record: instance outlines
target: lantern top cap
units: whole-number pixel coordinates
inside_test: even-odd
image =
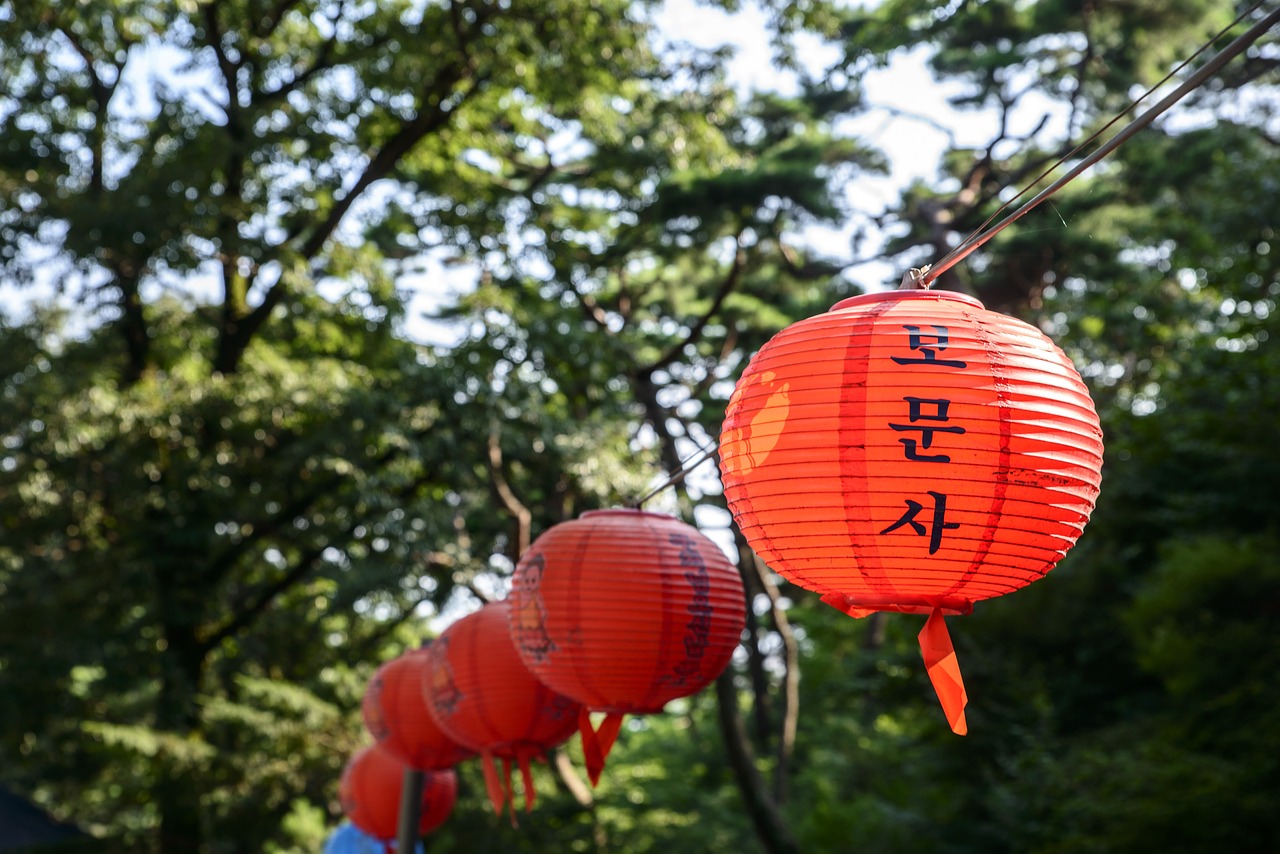
[[[577,518],[582,519],[590,517],[619,516],[625,516],[629,518],[644,517],[651,517],[671,521],[676,518],[668,514],[648,511],[637,508],[627,508],[623,507],[592,510],[581,513]]]
[[[955,302],[960,302],[979,309],[985,309],[982,303],[974,297],[952,291],[924,290],[894,290],[889,291],[863,294],[847,298],[836,303],[829,311],[834,312],[889,301],[925,300]]]

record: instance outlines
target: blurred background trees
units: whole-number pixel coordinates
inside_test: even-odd
[[[1126,105],[1245,8],[1222,0],[1177,3],[765,3],[781,75],[779,91],[744,93],[728,77],[725,53],[672,42],[655,25],[655,6],[621,0],[0,4],[0,276],[28,296],[0,325],[0,779],[121,850],[314,851],[337,818],[337,772],[363,736],[356,709],[366,680],[381,663],[485,598],[499,596],[523,544],[583,510],[637,499],[711,445],[731,386],[752,351],[783,326],[861,289],[883,287],[896,271],[937,258],[1019,187]],[[432,843],[432,851],[1183,851],[1276,847],[1280,831],[1269,794],[1280,789],[1275,644],[1269,643],[1280,597],[1274,428],[1280,361],[1270,340],[1280,290],[1277,42],[1250,51],[1178,113],[1138,138],[941,281],[1039,325],[1075,358],[1090,381],[1109,441],[1104,490],[1093,520],[1076,550],[1043,582],[952,624],[972,697],[970,737],[957,739],[941,723],[913,642],[917,620],[850,620],[784,583],[742,550],[751,597],[749,632],[717,690],[632,723],[615,749],[605,780],[591,797],[564,763],[576,746],[539,768],[540,808],[515,831],[486,813],[473,767],[457,812]],[[938,79],[960,85],[956,107],[997,118],[997,132],[981,147],[951,146],[936,173],[881,210],[858,204],[859,185],[898,156],[846,131],[851,121],[876,111],[862,83],[906,50],[923,46]],[[681,513],[735,547],[710,465],[648,505]],[[883,241],[884,281],[857,280],[853,248],[812,240],[812,226],[851,226]],[[417,290],[436,298],[429,340],[413,307]]]

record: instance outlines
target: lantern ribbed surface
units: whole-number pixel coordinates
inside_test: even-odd
[[[729,507],[749,543],[771,567],[800,586],[831,594],[854,614],[877,610],[967,612],[976,601],[1008,593],[1044,576],[1076,541],[1093,508],[1099,488],[1102,447],[1100,424],[1086,388],[1069,359],[1040,331],[1016,319],[987,310],[974,298],[947,292],[899,291],[850,298],[826,313],[791,325],[762,347],[743,374],[728,405],[721,441],[721,471]]]
[[[429,680],[423,687],[429,711],[438,726],[452,739],[481,755],[491,800],[499,813],[503,802],[510,799],[509,784],[500,788],[493,758],[516,763],[522,772],[527,808],[535,800],[528,763],[550,748],[564,742],[578,727],[580,704],[540,683],[521,661],[507,630],[509,601],[492,602],[451,624],[427,649],[430,657]]]
[[[696,693],[722,673],[738,643],[746,616],[741,576],[718,546],[695,528],[669,516],[636,510],[589,511],[575,520],[553,526],[533,543],[516,568],[511,595],[511,635],[525,664],[543,683],[599,712],[648,713],[660,711],[668,700]]]
[[[965,734],[967,695],[943,615],[970,612],[974,602],[1009,593],[1044,576],[1077,540],[1098,498],[1103,447],[1100,424],[1086,387],[1068,357],[1037,329],[1013,318],[987,310],[976,300],[956,293],[910,290],[854,297],[783,330],[759,350],[742,375],[728,404],[720,444],[722,482],[729,508],[750,546],[775,570],[798,585],[822,593],[823,601],[857,618],[881,610],[930,614],[919,636],[925,667],[954,732]]]
[[[396,757],[378,746],[370,746],[357,751],[348,762],[339,783],[339,795],[344,813],[351,822],[363,832],[385,842],[396,839],[404,773],[408,767]],[[451,770],[425,771],[418,833],[424,835],[440,827],[449,816],[456,802],[457,782],[455,772]]]
[[[362,713],[367,728],[381,747],[413,768],[421,770],[447,769],[472,756],[473,752],[459,744],[442,731],[428,712],[424,690],[430,679],[430,659],[425,649],[414,649],[382,665],[371,680],[362,701]]]

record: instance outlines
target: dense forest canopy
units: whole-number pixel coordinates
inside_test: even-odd
[[[894,153],[842,130],[871,111],[862,83],[904,52],[925,46],[932,74],[959,87],[958,111],[1001,119],[986,145],[948,149],[935,176],[913,183],[860,230],[889,236],[878,253],[900,271],[940,257],[1008,197],[1253,4],[1223,0],[760,2],[778,63],[796,83],[785,91],[739,92],[722,51],[684,45],[655,29],[655,4],[622,0],[85,0],[0,3],[0,280],[16,288],[56,287],[61,297],[0,315],[0,760],[0,782],[93,834],[92,851],[315,852],[338,819],[337,774],[363,742],[358,703],[373,669],[503,590],[521,550],[551,524],[643,496],[716,438],[731,385],[755,350],[782,327],[871,286],[848,275],[868,249],[817,252],[805,229],[854,224],[859,181],[884,173]],[[968,738],[951,736],[925,679],[909,615],[851,620],[775,576],[733,532],[711,476],[667,488],[651,504],[703,524],[737,555],[750,600],[742,646],[716,687],[625,728],[598,789],[585,788],[576,743],[536,768],[541,802],[517,830],[489,814],[479,769],[464,763],[458,810],[430,842],[431,851],[1216,851],[1280,846],[1280,693],[1273,631],[1280,594],[1280,466],[1272,444],[1280,368],[1274,341],[1280,285],[1280,45],[1273,30],[1184,105],[938,281],[1045,329],[1090,382],[1108,441],[1101,500],[1080,544],[1047,579],[951,622],[970,693]],[[475,284],[437,312],[461,334],[449,347],[407,336],[407,282],[444,266],[473,273]],[[1047,104],[1055,117],[1020,135],[1012,118]],[[1270,12],[1254,8],[1233,33]]]

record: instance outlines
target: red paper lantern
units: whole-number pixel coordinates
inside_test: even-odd
[[[435,722],[428,711],[423,687],[430,682],[430,660],[426,649],[414,649],[382,665],[371,680],[362,701],[362,714],[367,728],[381,747],[413,768],[421,770],[447,769],[472,756],[472,752],[447,736]]]
[[[349,761],[340,779],[339,794],[344,813],[350,821],[366,834],[387,842],[396,839],[404,773],[409,768],[396,757],[378,746],[371,746],[359,750]],[[451,770],[425,772],[419,824],[419,835],[425,835],[440,827],[448,817],[456,803],[457,785],[456,773]]]
[[[595,784],[625,714],[659,712],[669,700],[698,692],[722,673],[739,641],[746,616],[741,576],[722,551],[697,529],[669,516],[635,510],[615,510],[585,512],[579,519],[553,526],[535,541],[522,558],[513,577],[511,634],[525,664],[546,685],[584,704],[580,722],[588,773]],[[588,711],[607,713],[598,733],[591,728]]]
[[[748,542],[771,567],[800,586],[824,593],[823,600],[855,617],[881,610],[930,614],[920,638],[929,674],[953,729],[963,734],[966,696],[942,615],[969,613],[975,601],[1006,594],[1044,576],[1076,541],[1089,517],[1099,490],[1102,453],[1101,429],[1089,393],[1069,359],[1041,331],[1008,316],[986,310],[976,299],[950,292],[898,291],[847,298],[827,313],[789,326],[760,349],[743,374],[729,403],[721,439],[721,472],[729,507]]]
[[[425,686],[427,706],[438,726],[456,741],[480,754],[488,792],[496,813],[500,813],[504,802],[512,800],[509,778],[512,761],[521,771],[527,812],[536,799],[529,762],[565,740],[576,730],[580,705],[540,683],[522,663],[507,632],[507,601],[490,603],[448,627],[428,649],[432,661],[431,682]],[[502,759],[505,771],[500,781],[494,759]]]

